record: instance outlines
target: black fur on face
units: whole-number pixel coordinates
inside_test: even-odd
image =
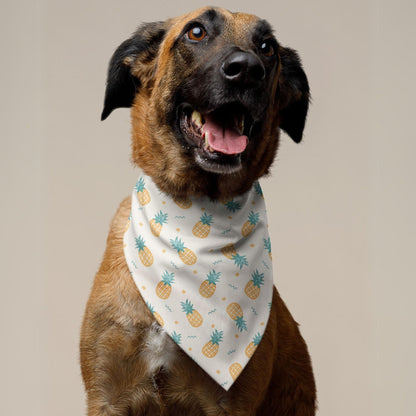
[[[105,120],[114,109],[124,107],[128,108],[132,106],[135,97],[138,90],[142,85],[142,80],[132,74],[132,65],[139,55],[144,62],[146,60],[151,61],[155,59],[158,53],[159,46],[165,35],[167,26],[165,22],[155,22],[141,25],[132,37],[123,42],[115,51],[110,61],[108,71],[104,105],[101,117],[101,120]]]
[[[280,126],[297,144],[301,141],[308,111],[310,96],[309,84],[305,73],[302,68],[301,61],[296,51],[289,48],[280,48],[279,53],[281,60],[281,72],[279,80],[279,86],[278,90],[279,96],[280,120]]]
[[[206,20],[203,16],[188,24],[184,29],[176,44],[174,59],[185,62],[190,74],[185,77],[175,93],[173,101],[178,105],[184,102],[189,103],[202,113],[209,113],[227,104],[238,103],[248,111],[255,122],[264,116],[270,100],[270,94],[278,67],[279,58],[277,54],[278,46],[277,42],[272,35],[269,25],[265,21],[260,21],[251,39],[247,39],[244,49],[222,36],[224,22],[221,16],[216,14],[215,20]],[[224,75],[223,66],[234,55],[241,56],[240,60],[249,59],[254,68],[253,74],[238,82]],[[205,39],[200,42],[189,41],[186,34],[189,28],[202,26],[207,34]],[[260,48],[265,38],[276,51],[273,56],[267,57],[261,53]],[[173,124],[176,115],[172,113],[169,119]],[[254,73],[257,69],[259,74]]]

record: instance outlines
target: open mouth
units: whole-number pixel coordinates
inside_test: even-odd
[[[179,109],[179,128],[186,142],[193,150],[196,163],[202,168],[207,171],[217,173],[232,173],[241,169],[241,156],[247,148],[249,142],[250,132],[253,125],[253,120],[248,111],[240,103],[230,103],[222,106],[213,111],[205,113],[198,111],[189,104],[182,104]]]

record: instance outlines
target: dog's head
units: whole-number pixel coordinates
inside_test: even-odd
[[[268,172],[277,150],[280,129],[284,129],[295,142],[301,142],[309,101],[309,86],[297,53],[291,49],[282,47],[276,40],[268,23],[252,15],[231,12],[217,8],[203,8],[189,14],[162,22],[144,24],[116,50],[110,62],[102,120],[106,118],[115,108],[132,106],[133,146],[133,159],[155,182],[162,190],[183,196],[189,194],[217,197],[232,196],[246,191],[256,179]]]

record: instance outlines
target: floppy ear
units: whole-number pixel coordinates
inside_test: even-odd
[[[281,61],[281,69],[279,83],[279,95],[280,126],[297,144],[301,141],[308,111],[310,97],[308,80],[302,68],[300,59],[296,51],[289,48],[280,48],[279,52]]]
[[[114,109],[122,107],[131,107],[137,91],[141,86],[145,80],[140,76],[142,71],[136,69],[137,63],[142,63],[148,67],[156,58],[159,46],[164,37],[166,30],[166,22],[156,22],[154,23],[146,23],[140,26],[134,34],[117,48],[112,57],[109,64],[106,89],[104,103],[104,108],[101,116],[101,120],[105,120]]]

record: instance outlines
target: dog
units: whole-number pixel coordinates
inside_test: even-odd
[[[279,44],[268,22],[252,15],[230,12],[221,8],[206,7],[176,18],[141,25],[135,33],[118,47],[110,60],[102,120],[106,119],[115,108],[131,107],[132,125],[132,159],[162,192],[180,199],[206,197],[212,200],[225,201],[248,192],[257,179],[268,173],[278,149],[280,130],[284,130],[296,143],[301,142],[310,99],[308,82],[297,53]],[[102,263],[97,273],[86,309],[81,332],[80,353],[82,374],[87,394],[88,416],[179,415],[267,415],[308,416],[316,414],[316,389],[309,353],[297,325],[275,288],[269,291],[272,298],[269,320],[261,341],[245,368],[228,390],[219,385],[172,340],[145,302],[133,279],[123,252],[123,236],[129,221],[132,200],[129,196],[121,204],[112,222]],[[223,131],[223,139],[207,138],[200,131],[205,122]]]

